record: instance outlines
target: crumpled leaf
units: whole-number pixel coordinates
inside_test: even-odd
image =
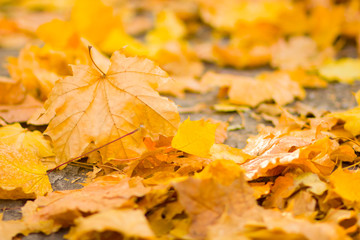
[[[19,123],[8,125],[0,128],[0,142],[11,146],[18,149],[25,148],[32,151],[41,158],[50,157],[54,156],[51,145],[49,141],[45,139],[41,132],[37,131],[30,131],[21,127]]]
[[[2,144],[0,146],[0,199],[24,199],[35,198],[38,196],[42,196],[47,193],[53,191],[47,175],[46,169],[40,161],[39,157],[32,151],[25,149],[18,149],[14,147]]]
[[[45,133],[51,137],[54,145],[54,151],[57,157],[57,162],[61,163],[84,153],[86,149],[101,146],[142,126],[144,130],[101,149],[100,152],[104,162],[111,158],[125,159],[139,156],[145,149],[142,139],[146,136],[154,137],[160,134],[164,136],[172,136],[176,131],[179,121],[179,116],[175,105],[166,98],[162,97],[154,90],[160,83],[170,80],[166,73],[149,60],[135,57],[126,57],[115,51],[111,59],[112,63],[107,73],[103,75],[95,67],[83,65],[73,66],[74,75],[58,81],[45,105],[46,113],[39,118],[40,123],[45,120],[51,121]]]
[[[350,84],[354,82],[356,80],[360,80],[360,59],[344,58],[342,59],[336,60],[325,64],[320,67],[319,70],[319,74],[323,77],[329,81],[337,81]]]
[[[0,77],[0,104],[17,104],[23,101],[25,97],[25,90],[20,81],[17,82],[9,78],[4,77]]]
[[[40,231],[49,234],[56,231],[61,227],[66,227],[72,224],[75,219],[85,214],[91,214],[107,210],[114,208],[118,208],[128,206],[133,206],[133,199],[144,196],[150,189],[143,186],[136,178],[130,180],[124,176],[114,174],[107,176],[101,177],[95,180],[81,189],[61,191],[51,193],[44,197],[39,197],[33,202],[28,201],[22,209],[24,221],[32,231]]]
[[[205,119],[194,121],[189,120],[191,119],[186,119],[179,127],[179,128],[171,143],[172,147],[185,152],[188,153],[203,157],[209,156],[210,148],[215,142],[215,132],[217,127],[216,124],[203,120]]]
[[[279,133],[273,134],[274,133],[260,134],[253,138],[251,138],[244,150],[245,153],[252,155],[256,157],[240,165],[246,170],[246,176],[250,179],[255,179],[262,176],[273,176],[279,174],[287,167],[300,167],[303,171],[316,173],[322,175],[329,175],[332,171],[336,163],[331,158],[331,153],[336,150],[339,146],[337,142],[324,135],[319,135],[314,137],[314,132],[310,130],[308,131],[303,130],[298,132],[296,130],[289,135]]]
[[[92,239],[97,238],[101,239],[105,237],[109,239],[122,238],[131,238],[152,239],[154,235],[142,211],[129,209],[118,210],[114,210],[105,211],[85,218],[80,218],[75,221],[76,226],[71,228],[69,233],[65,237],[70,240],[80,240],[90,238]]]

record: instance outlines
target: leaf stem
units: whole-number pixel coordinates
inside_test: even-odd
[[[69,163],[82,158],[93,152],[94,152],[106,146],[119,140],[136,132],[140,130],[140,128],[138,128],[128,133],[113,140],[101,146],[94,149],[79,156],[71,159],[53,168],[48,171],[48,174],[52,172],[58,168]]]
[[[88,46],[89,54],[89,56],[91,60],[94,65],[100,72],[103,76],[104,78],[106,75],[98,66],[95,62],[92,56],[91,52],[92,46]]]

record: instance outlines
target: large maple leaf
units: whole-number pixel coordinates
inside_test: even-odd
[[[57,157],[57,162],[62,163],[71,158],[79,156],[87,150],[103,145],[142,126],[142,130],[113,144],[108,145],[100,150],[103,161],[112,158],[132,158],[140,155],[145,149],[142,139],[146,136],[154,138],[159,135],[168,136],[174,136],[180,120],[176,105],[165,97],[161,97],[155,90],[160,83],[170,80],[167,73],[148,59],[135,57],[127,57],[116,51],[111,58],[111,64],[106,74],[96,66],[80,65],[72,66],[73,75],[58,81],[45,105],[46,112],[39,118],[39,122],[50,121],[45,133],[50,136],[54,144],[54,151]]]

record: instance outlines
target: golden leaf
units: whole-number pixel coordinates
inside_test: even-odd
[[[41,158],[54,156],[51,145],[49,141],[45,139],[41,132],[37,131],[32,132],[26,129],[22,128],[18,122],[14,124],[8,125],[0,128],[0,142],[9,145],[18,149],[25,148],[33,151]]]
[[[74,75],[58,81],[45,105],[46,113],[40,117],[38,121],[51,120],[45,133],[52,138],[58,163],[62,163],[71,158],[77,157],[84,153],[87,148],[99,147],[142,126],[144,130],[101,149],[100,151],[104,161],[113,158],[125,159],[139,156],[145,149],[142,139],[146,136],[155,137],[159,135],[172,136],[176,131],[179,121],[179,116],[175,104],[158,94],[154,89],[162,82],[170,80],[166,73],[148,59],[133,57],[126,57],[115,51],[111,59],[112,63],[106,75],[102,74],[94,67],[83,65],[73,66]]]
[[[215,132],[217,127],[216,124],[203,120],[191,121],[189,118],[180,125],[178,131],[174,137],[171,144],[173,148],[192,154],[199,156],[204,157],[208,156],[210,151],[211,146],[215,143]]]
[[[46,170],[34,152],[26,149],[18,149],[1,143],[0,148],[0,199],[19,199],[34,198],[37,196],[41,196],[52,191],[52,190]]]
[[[356,171],[353,172],[345,170],[345,172],[340,166],[335,172],[331,174],[330,179],[331,182],[334,188],[333,188],[335,192],[345,199],[354,202],[360,202],[360,172]]]

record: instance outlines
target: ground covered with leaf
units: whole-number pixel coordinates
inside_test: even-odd
[[[5,68],[1,69],[0,92],[0,239],[57,239],[83,240],[94,239],[313,239],[360,239],[360,174],[358,169],[360,149],[360,83],[360,61],[358,57],[360,37],[360,3],[356,0],[335,1],[329,0],[252,0],[205,1],[199,0],[165,1],[153,0],[120,1],[102,0],[22,1],[0,1],[0,56]]]

